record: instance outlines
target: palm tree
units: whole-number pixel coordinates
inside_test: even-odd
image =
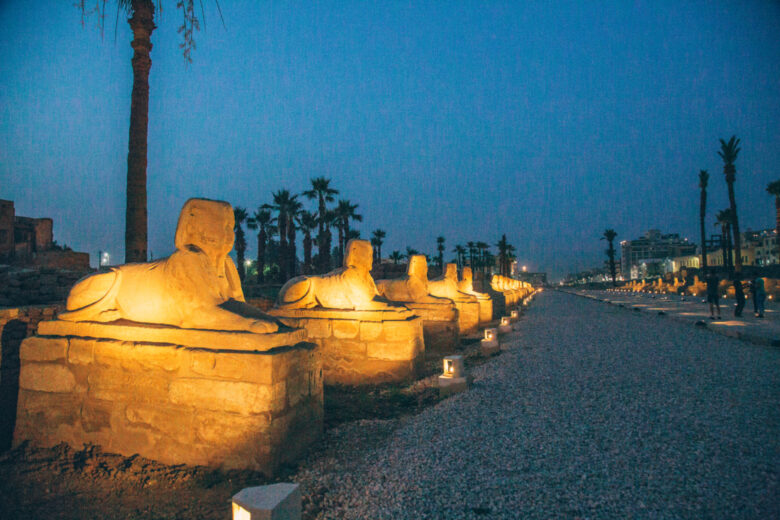
[[[327,210],[327,202],[334,202],[334,196],[340,192],[330,187],[331,179],[323,177],[309,179],[313,188],[302,193],[309,199],[318,199],[318,209],[317,214],[319,218],[318,222],[319,226],[317,241],[318,247],[319,272],[327,272],[330,268],[330,241],[329,237],[330,233],[328,224],[329,213]]]
[[[412,256],[419,254],[419,251],[409,246],[406,247],[406,252],[404,256],[410,261]]]
[[[312,258],[312,238],[311,233],[316,228],[318,223],[317,214],[304,210],[303,210],[298,214],[297,221],[299,228],[304,233],[303,244],[304,257],[303,270],[303,274],[311,274],[313,271]]]
[[[779,247],[780,247],[780,180],[777,180],[768,184],[767,188],[767,192],[775,197],[776,219],[776,240]]]
[[[379,263],[381,262],[381,247],[384,241],[386,233],[383,229],[377,229],[372,232],[371,243],[375,248],[375,252],[376,262]]]
[[[289,245],[290,233],[287,226],[292,226],[294,216],[300,208],[300,204],[297,200],[298,195],[291,195],[289,190],[283,189],[272,194],[273,200],[273,204],[263,206],[266,208],[271,209],[277,212],[276,218],[279,236],[279,249],[278,262],[280,270],[280,277],[283,282],[287,280],[291,272],[294,272],[294,256],[290,259],[290,251],[294,255],[294,243],[291,249]],[[293,263],[293,271],[290,270],[291,263]],[[293,230],[292,237],[294,240],[295,235]]]
[[[149,98],[149,74],[151,66],[150,52],[152,48],[151,35],[156,27],[154,23],[155,7],[153,0],[117,0],[118,7],[129,15],[128,22],[133,33],[133,39],[131,43],[134,53],[131,61],[133,74],[127,164],[125,251],[125,262],[145,262],[147,258],[147,153]],[[176,4],[183,14],[183,24],[179,30],[183,38],[182,47],[185,60],[191,61],[191,50],[195,47],[193,36],[194,31],[199,29],[199,20],[195,14],[194,0],[178,0]],[[81,9],[83,22],[83,14],[87,12],[85,0],[80,0],[76,5]],[[104,10],[99,14],[102,24]]]
[[[453,251],[457,256],[457,261],[458,267],[460,270],[464,266],[465,260],[466,249],[461,245],[456,245]]]
[[[510,266],[510,258],[511,252],[513,248],[508,242],[505,234],[503,234],[496,246],[499,252],[499,266],[500,274],[504,276],[508,276],[510,271],[509,264]]]
[[[605,230],[600,240],[607,240],[609,245],[608,249],[606,251],[608,258],[609,267],[612,280],[613,286],[616,286],[616,276],[615,255],[614,240],[617,235],[616,231],[610,228]]]
[[[253,230],[258,229],[257,240],[257,270],[258,282],[263,282],[265,263],[265,254],[268,241],[270,237],[269,232],[274,221],[269,210],[261,206],[248,221],[248,227]]]
[[[486,265],[485,258],[485,254],[487,250],[490,246],[486,242],[478,241],[475,245],[478,252],[477,261],[478,266],[480,270],[484,272],[484,269]]]
[[[734,241],[734,283],[736,303],[735,310],[735,317],[740,317],[745,304],[745,300],[741,280],[742,263],[741,248],[741,240],[734,186],[736,173],[736,169],[734,164],[740,150],[739,146],[740,140],[733,135],[728,142],[720,138],[721,149],[718,153],[724,163],[724,173],[728,188],[729,201],[731,212],[731,220],[732,233]]]
[[[443,270],[443,262],[444,264],[443,256],[445,249],[445,237],[441,236],[436,237],[438,257],[437,255],[437,263],[440,270]]]
[[[350,233],[350,229],[349,224],[351,219],[358,222],[362,221],[363,217],[354,211],[358,208],[358,204],[352,204],[348,199],[341,199],[335,209],[335,213],[337,220],[337,227],[339,231],[339,249],[340,257],[339,264],[343,263],[345,247]]]
[[[706,273],[707,269],[706,237],[705,228],[706,205],[707,199],[707,190],[709,175],[706,170],[700,170],[699,175],[699,186],[701,190],[700,197],[700,232],[701,230],[702,271]]]
[[[403,256],[400,251],[396,250],[395,250],[390,254],[389,259],[394,262],[393,263],[397,265],[403,258]]]
[[[475,247],[475,243],[471,241],[467,242],[466,246],[468,250],[469,258],[469,265],[473,270],[474,268],[474,263]]]
[[[237,264],[237,268],[239,279],[243,282],[246,276],[245,261],[244,261],[247,244],[244,231],[242,225],[247,219],[248,215],[246,209],[238,206],[233,207],[234,219],[234,230],[235,238],[234,247],[236,251]]]
[[[287,251],[287,258],[288,274],[291,278],[296,275],[297,260],[296,245],[296,236],[297,228],[296,224],[297,218],[302,210],[302,203],[297,200],[298,194],[292,197],[287,209]]]
[[[731,210],[728,208],[717,212],[715,225],[720,226],[722,235],[721,243],[723,259],[723,264],[724,270],[731,274],[733,269],[732,248],[731,225],[732,221],[731,216]]]

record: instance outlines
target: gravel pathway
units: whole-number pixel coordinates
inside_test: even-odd
[[[321,518],[687,518],[780,518],[780,349],[754,346],[656,316],[634,316],[632,312],[549,290],[536,299],[516,336],[516,348],[474,369],[474,387],[414,416],[392,421],[361,421],[329,431],[324,448],[302,463],[293,479],[303,485],[307,516]]]

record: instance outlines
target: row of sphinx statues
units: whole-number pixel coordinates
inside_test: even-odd
[[[111,322],[118,320],[165,325],[183,328],[270,333],[276,332],[282,324],[275,318],[246,303],[235,265],[229,255],[234,243],[234,220],[232,208],[227,202],[204,199],[189,199],[180,213],[175,236],[175,251],[170,257],[147,263],[127,264],[83,278],[71,289],[65,311],[59,316],[61,320]],[[474,290],[471,268],[465,267],[459,279],[456,264],[447,264],[442,276],[428,281],[428,268],[425,256],[416,254],[410,258],[407,274],[399,279],[373,281],[372,275],[373,249],[368,241],[353,240],[348,243],[343,267],[321,276],[299,276],[288,281],[281,289],[276,304],[277,309],[337,309],[361,311],[378,310],[384,311],[405,310],[403,303],[429,303],[444,299],[473,302],[489,299],[491,295]],[[491,290],[503,294],[510,305],[531,291],[529,284],[495,274],[491,281]]]

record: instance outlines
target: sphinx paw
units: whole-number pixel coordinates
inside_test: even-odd
[[[264,334],[265,333],[272,333],[278,331],[278,326],[276,323],[269,321],[258,320],[253,322],[250,326],[250,331],[254,333]]]

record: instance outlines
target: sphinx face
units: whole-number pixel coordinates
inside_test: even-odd
[[[470,267],[464,267],[462,274],[462,281],[468,283],[468,284],[472,284],[473,280],[473,276],[472,271]]]
[[[353,239],[347,244],[347,254],[345,260],[345,266],[367,271],[372,270],[373,258],[373,249],[369,241]]]
[[[194,246],[212,256],[223,256],[228,254],[233,247],[234,241],[234,218],[232,207],[226,202],[203,199],[190,199],[185,205],[181,213],[177,230],[176,246],[180,249],[190,246]]]
[[[427,282],[428,269],[426,257],[422,255],[413,255],[410,261],[407,274],[411,278],[419,279]]]
[[[457,268],[456,264],[452,263],[448,263],[446,266],[445,277],[447,279],[452,280],[457,283]]]

